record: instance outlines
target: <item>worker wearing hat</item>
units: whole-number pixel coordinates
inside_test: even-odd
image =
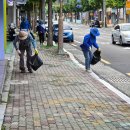
[[[21,71],[21,73],[25,73],[26,71],[25,72],[24,59],[24,54],[26,50],[27,58],[27,62],[26,64],[29,72],[31,73],[33,72],[31,67],[30,64],[30,60],[32,55],[32,51],[31,42],[35,51],[35,53],[39,53],[38,52],[36,48],[36,42],[28,32],[24,31],[20,31],[18,35],[16,36],[14,41],[13,43],[15,48],[17,52],[20,57],[19,67]]]
[[[91,72],[93,71],[90,69],[90,66],[92,58],[92,53],[91,50],[93,45],[99,52],[100,50],[99,46],[96,42],[96,37],[100,35],[100,34],[97,28],[91,28],[90,30],[90,34],[85,35],[83,42],[84,43],[80,45],[81,48],[83,52],[85,59],[85,65],[86,71],[90,73]]]

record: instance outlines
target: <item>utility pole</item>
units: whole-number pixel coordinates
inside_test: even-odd
[[[106,27],[106,0],[103,0],[103,27]]]
[[[63,15],[62,11],[63,7],[63,0],[60,0],[60,9],[59,20],[58,24],[59,23],[58,37],[58,54],[64,54],[63,47]]]

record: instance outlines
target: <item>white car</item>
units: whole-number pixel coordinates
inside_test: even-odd
[[[112,31],[112,44],[116,44],[116,42],[120,43],[120,45],[126,44],[130,44],[130,23],[121,23],[123,24],[119,24],[115,25],[113,30]]]

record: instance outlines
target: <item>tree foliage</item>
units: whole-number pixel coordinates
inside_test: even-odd
[[[107,7],[116,8],[120,8],[124,7],[125,3],[123,0],[107,0],[106,3],[107,3]]]

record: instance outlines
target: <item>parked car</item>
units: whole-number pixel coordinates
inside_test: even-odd
[[[74,40],[74,36],[72,28],[68,25],[63,25],[63,41],[66,42],[73,42]],[[53,27],[53,40],[56,42],[58,42],[58,24],[54,24]]]
[[[126,44],[130,44],[130,23],[121,23],[123,24],[119,24],[115,25],[113,30],[112,31],[112,44],[116,44],[117,41],[118,43],[119,41],[120,45]]]

